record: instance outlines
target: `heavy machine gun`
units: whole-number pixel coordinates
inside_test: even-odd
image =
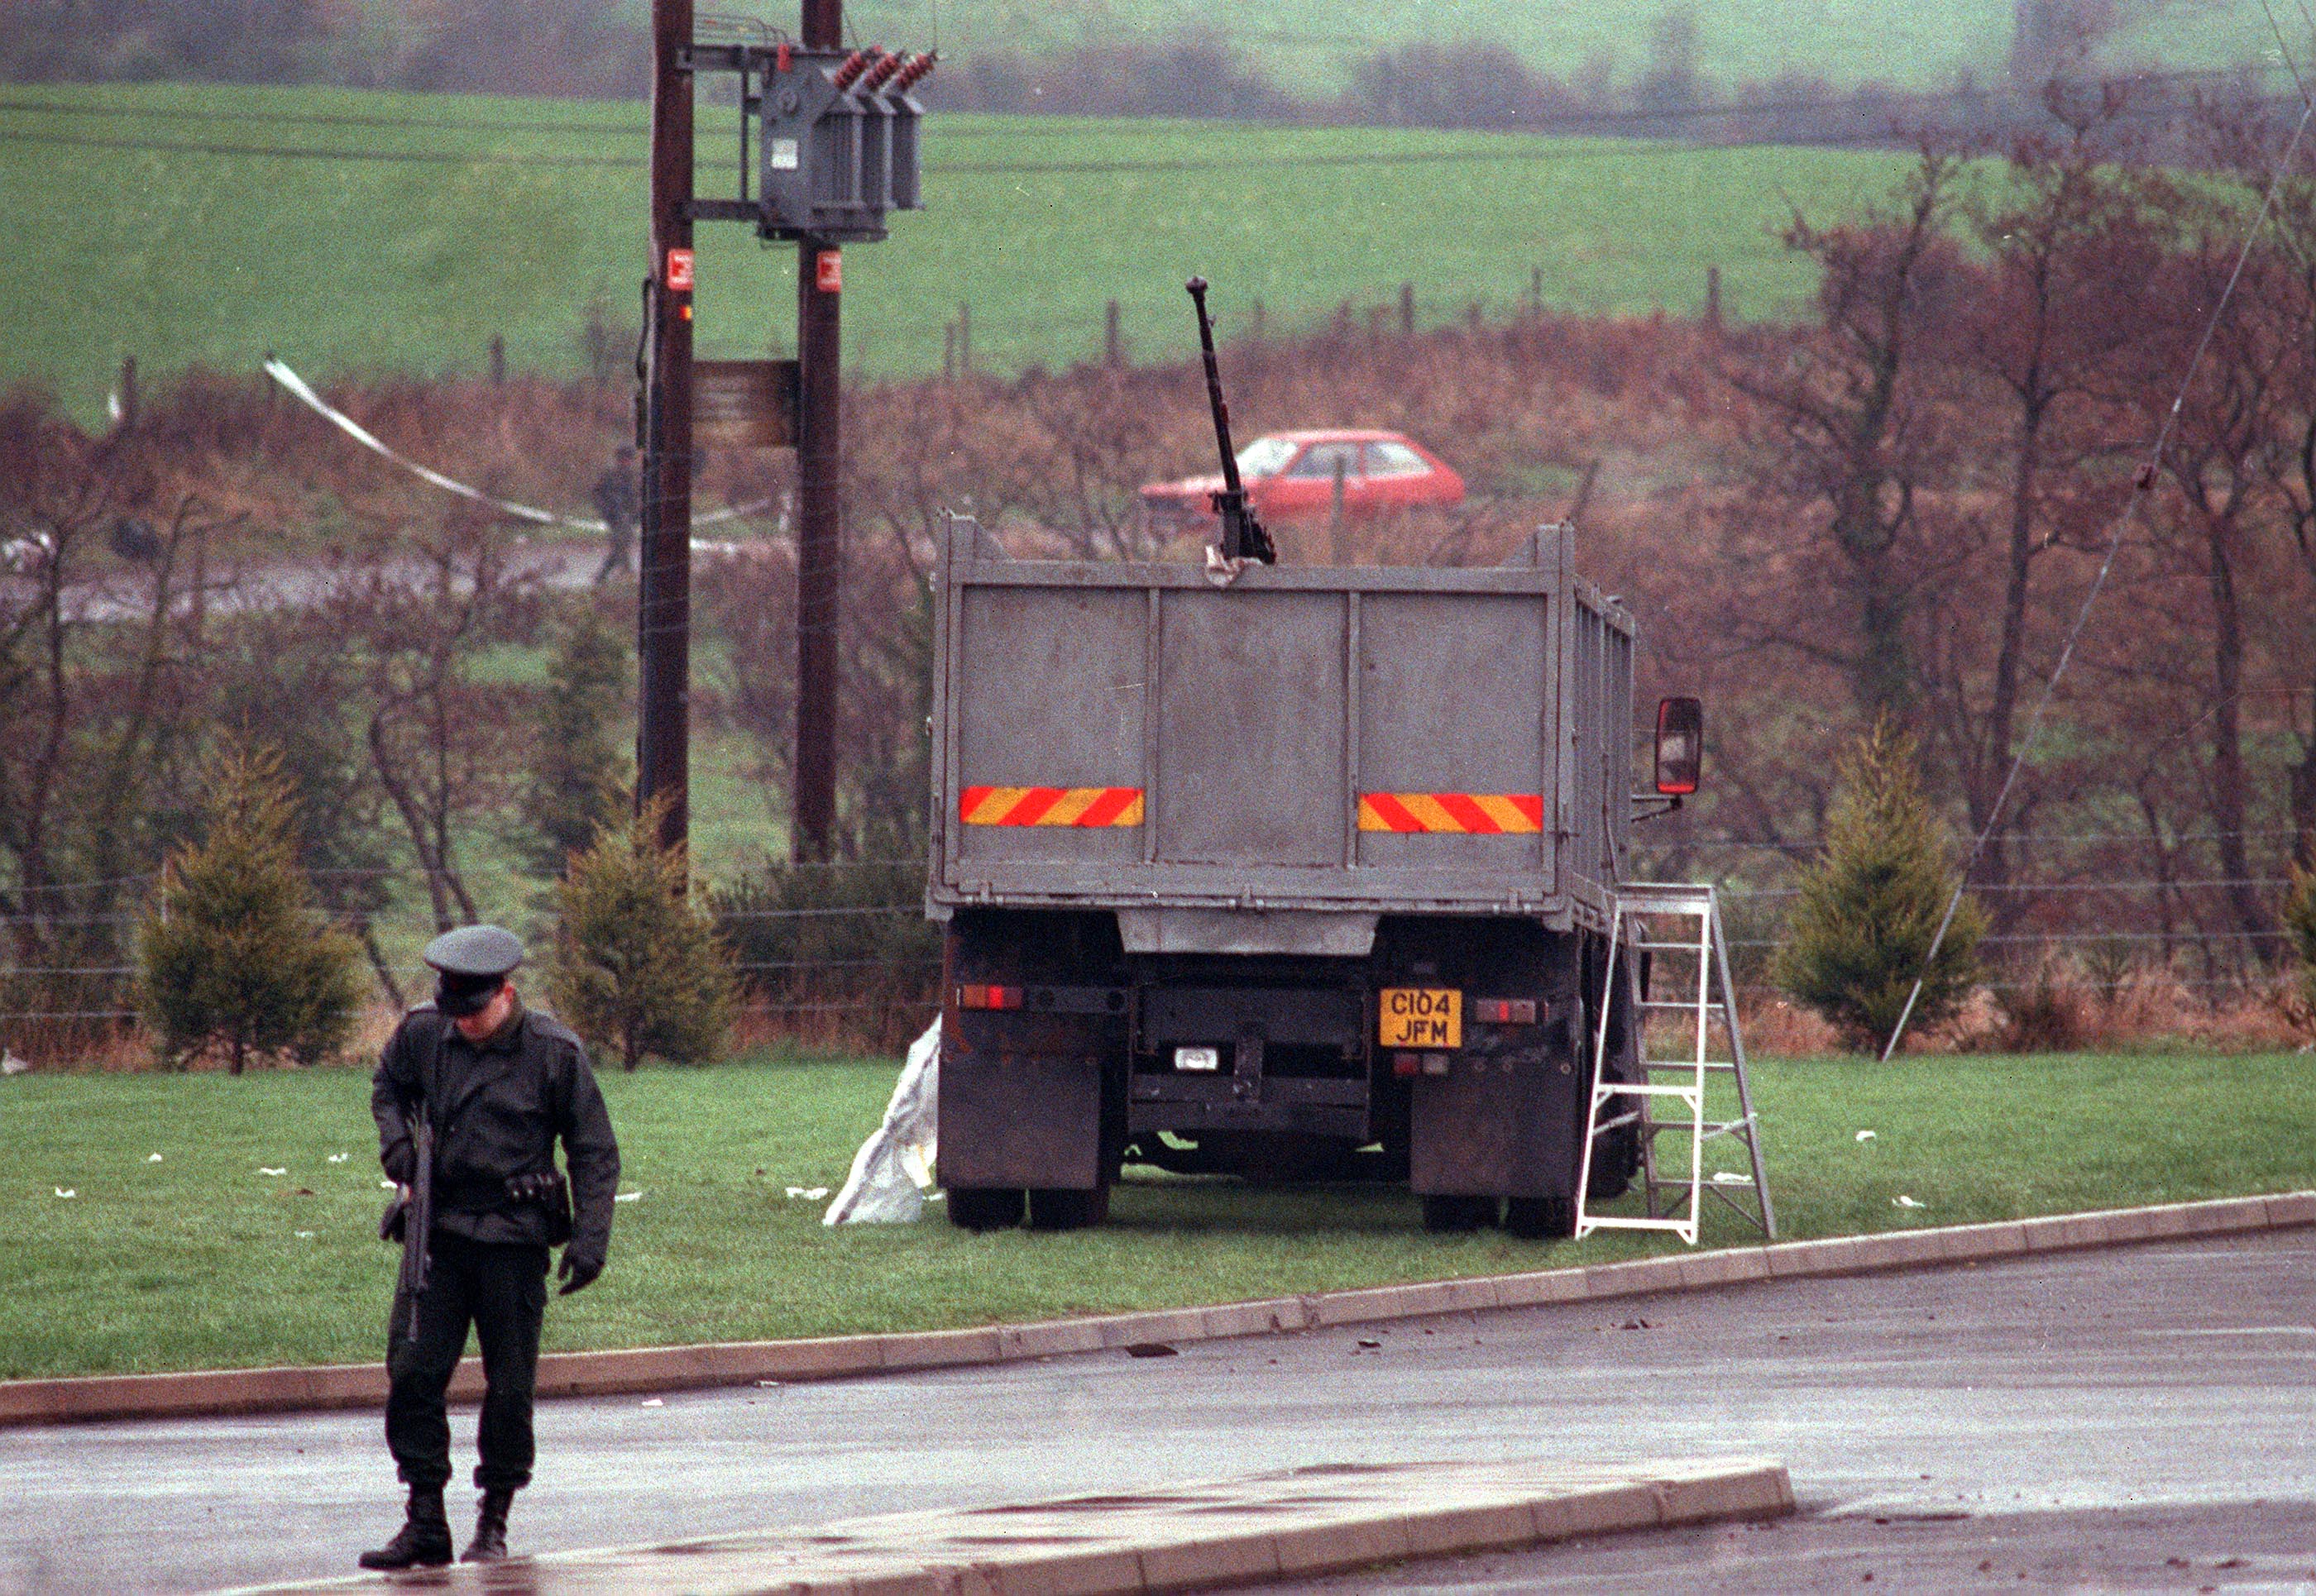
[[[1220,554],[1224,560],[1274,563],[1277,558],[1274,545],[1249,503],[1238,471],[1230,432],[1228,410],[1220,381],[1211,321],[1204,300],[1208,283],[1201,277],[1194,276],[1185,284],[1197,309],[1207,386],[1221,461],[1224,487],[1212,492],[1211,503],[1221,522]]]

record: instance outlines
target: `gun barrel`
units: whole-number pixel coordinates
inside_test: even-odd
[[[1223,393],[1210,319],[1204,298],[1208,285],[1202,277],[1193,276],[1185,285],[1196,306],[1198,321],[1204,371],[1226,492],[1235,494],[1243,491],[1230,432],[1227,404]]]

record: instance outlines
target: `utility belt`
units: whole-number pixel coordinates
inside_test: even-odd
[[[573,1233],[573,1211],[568,1181],[562,1172],[551,1167],[496,1180],[458,1180],[438,1175],[433,1188],[437,1210],[478,1214],[537,1210],[546,1220],[547,1246],[557,1246],[568,1242]]]

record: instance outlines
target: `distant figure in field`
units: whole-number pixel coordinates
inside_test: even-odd
[[[639,523],[639,505],[637,452],[631,446],[619,447],[613,465],[598,478],[592,491],[593,502],[608,530],[605,558],[594,579],[598,586],[616,574],[626,574],[631,567],[633,551]]]

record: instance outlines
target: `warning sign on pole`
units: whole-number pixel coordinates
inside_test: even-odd
[[[833,294],[842,292],[842,252],[833,249],[825,249],[817,253],[815,259],[815,287],[819,292]]]
[[[691,292],[694,288],[694,252],[688,248],[673,248],[667,251],[665,265],[665,288],[671,292]]]

